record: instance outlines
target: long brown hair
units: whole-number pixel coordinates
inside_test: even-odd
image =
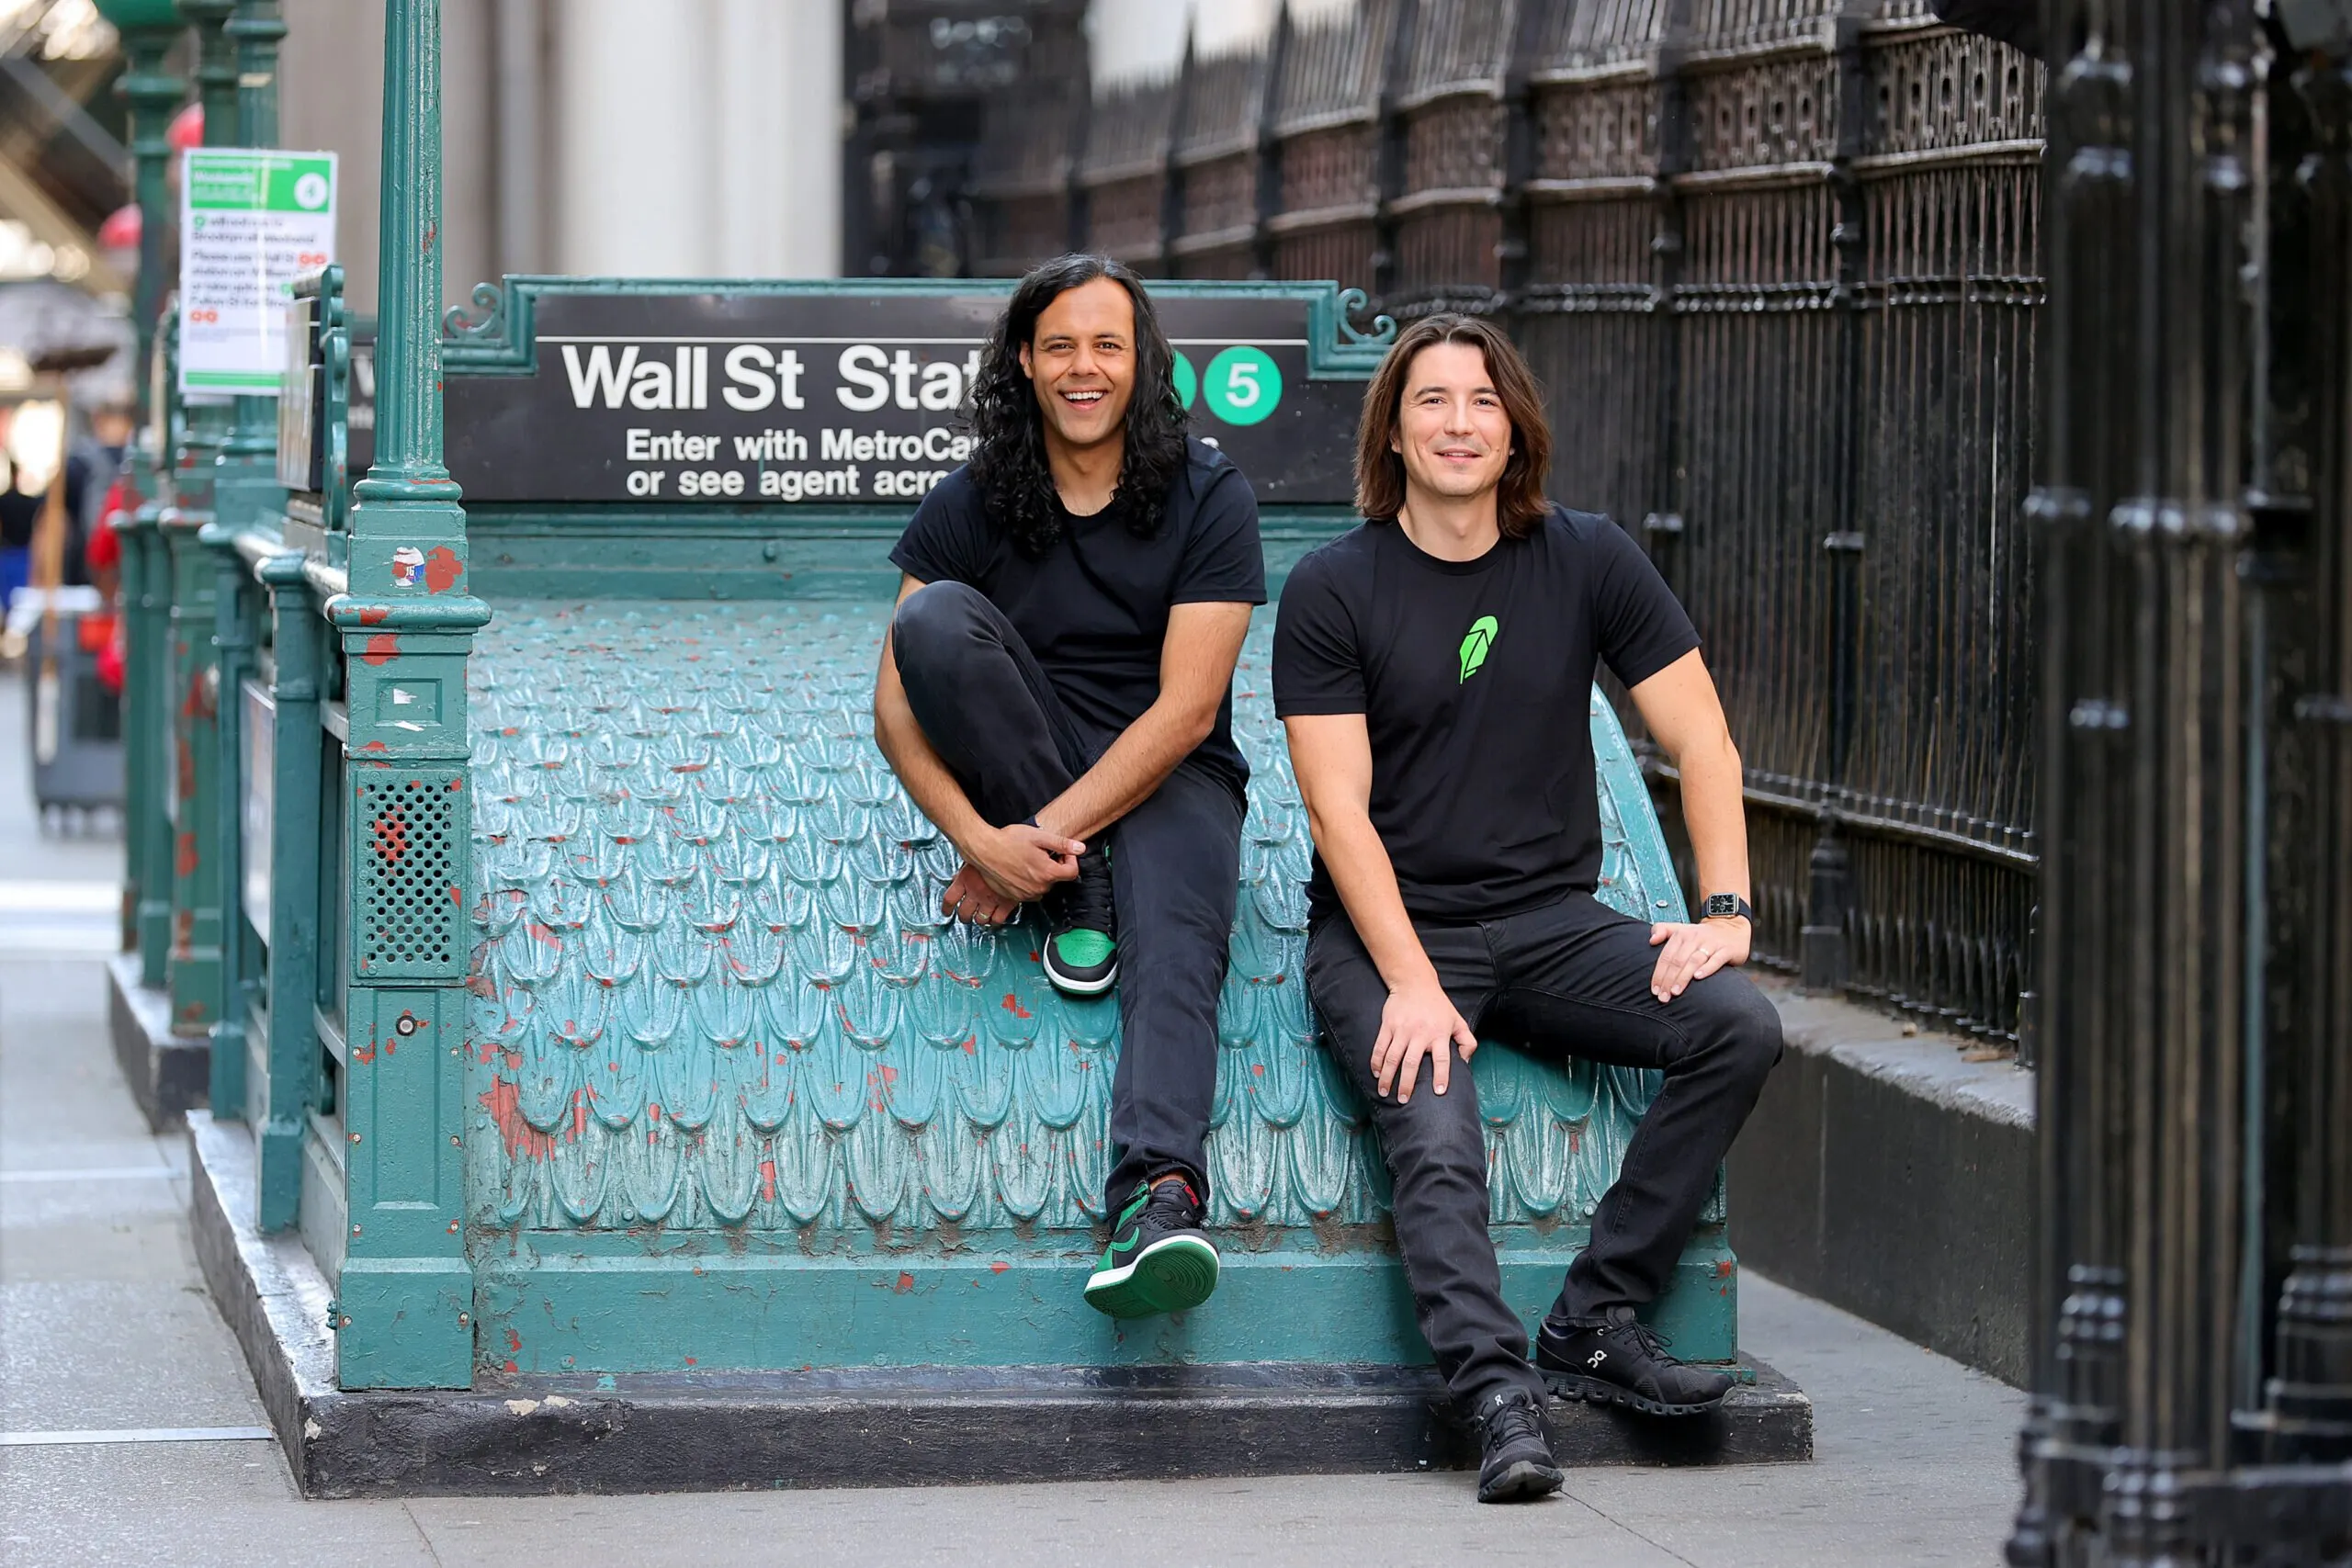
[[[1551,441],[1539,384],[1509,337],[1486,320],[1456,313],[1437,313],[1415,321],[1399,336],[1372,379],[1364,396],[1355,459],[1356,507],[1368,521],[1394,521],[1404,502],[1406,491],[1404,459],[1390,445],[1397,434],[1407,376],[1414,360],[1422,350],[1448,342],[1476,347],[1483,353],[1489,380],[1501,400],[1512,430],[1511,450],[1498,486],[1498,524],[1504,537],[1518,538],[1530,534],[1552,508],[1544,491]]]

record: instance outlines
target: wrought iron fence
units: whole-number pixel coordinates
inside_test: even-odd
[[[2044,880],[2034,1400],[2023,1446],[2026,1495],[2007,1555],[2020,1568],[2159,1564],[2314,1565],[2352,1560],[2352,7],[2233,0],[2055,0],[2044,10],[2057,51],[2049,243],[2051,293],[2040,482],[2029,506],[2044,570],[2038,641]]]
[[[994,112],[980,152],[982,269],[1006,273],[1068,245],[1092,245],[1168,276],[1328,277],[1370,287],[1380,309],[1403,318],[1442,308],[1498,315],[1525,347],[1546,385],[1556,434],[1554,493],[1637,529],[1699,624],[1747,762],[1760,961],[1998,1043],[2018,1041],[2034,900],[2032,578],[2017,524],[2032,454],[2042,72],[2028,55],[1938,24],[1924,0],[1366,0],[1306,22],[1283,16],[1264,45],[1060,105],[1028,93]],[[1672,769],[1651,758],[1657,787],[1674,790]]]

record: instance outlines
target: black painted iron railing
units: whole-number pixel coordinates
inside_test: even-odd
[[[1364,0],[1278,27],[1261,49],[1186,62],[1170,81],[1118,85],[1066,106],[1028,92],[997,108],[979,155],[979,270],[1009,271],[1069,244],[1097,246],[1170,276],[1327,277],[1370,286],[1392,315],[1456,308],[1500,316],[1546,381],[1557,436],[1555,493],[1638,529],[1701,626],[1747,764],[1761,961],[2002,1044],[2018,1040],[2034,902],[2032,576],[2018,518],[2031,471],[2042,71],[2027,54],[1939,25],[1923,0]]]

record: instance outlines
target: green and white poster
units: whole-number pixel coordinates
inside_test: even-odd
[[[285,305],[296,277],[330,263],[334,254],[335,154],[232,148],[188,149],[183,156],[178,364],[181,391],[191,396],[277,395],[285,357]]]

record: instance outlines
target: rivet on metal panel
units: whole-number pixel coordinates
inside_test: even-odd
[[[470,1320],[468,1314],[461,1312],[458,1315],[458,1321],[460,1325],[469,1325]]]
[[[358,1236],[362,1235],[362,1227],[357,1224],[353,1224],[351,1234],[355,1236]]]
[[[348,1141],[355,1145],[362,1142],[361,1134],[355,1131],[348,1134]]]

